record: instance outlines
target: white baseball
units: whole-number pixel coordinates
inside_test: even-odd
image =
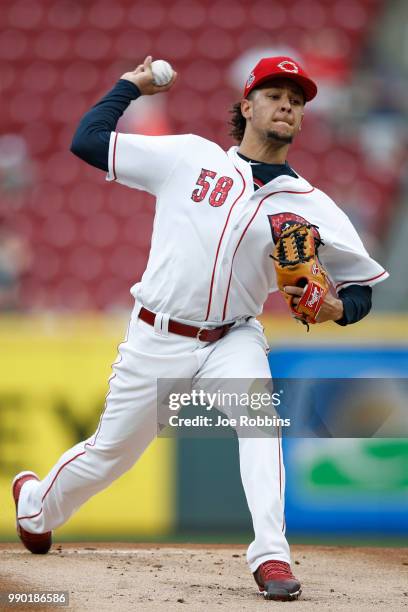
[[[163,86],[168,84],[172,78],[173,74],[173,69],[167,61],[163,60],[156,60],[152,62],[151,67],[152,72],[154,84],[158,86]]]

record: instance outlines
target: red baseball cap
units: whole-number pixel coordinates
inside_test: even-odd
[[[291,58],[284,56],[264,58],[259,61],[250,74],[246,82],[244,92],[244,97],[247,97],[250,92],[256,87],[265,82],[273,78],[280,77],[288,78],[296,82],[302,89],[304,93],[306,102],[311,100],[317,95],[317,86],[314,81],[310,78],[300,65]]]

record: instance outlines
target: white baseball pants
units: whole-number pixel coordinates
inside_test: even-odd
[[[126,340],[120,345],[118,358],[114,365],[105,407],[94,435],[65,452],[43,481],[29,481],[22,487],[18,509],[18,515],[21,526],[30,533],[43,533],[59,527],[86,501],[132,467],[157,434],[157,379],[192,379],[196,389],[204,379],[249,379],[270,379],[270,370],[266,355],[267,343],[260,323],[254,319],[235,325],[222,340],[210,344],[170,333],[149,325],[138,318],[140,305],[136,305],[130,321]],[[247,559],[252,573],[264,561],[273,559],[290,562],[289,548],[284,532],[284,470],[280,437],[239,437],[240,472],[247,501],[252,517],[255,538],[248,548]]]

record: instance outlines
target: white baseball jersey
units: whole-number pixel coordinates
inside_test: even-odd
[[[76,444],[64,453],[43,480],[30,480],[22,487],[18,503],[18,521],[28,533],[43,534],[61,525],[88,499],[129,469],[143,453],[157,433],[157,380],[190,379],[194,388],[231,393],[231,381],[239,381],[238,390],[252,393],[254,380],[269,380],[271,375],[267,354],[268,346],[260,324],[253,318],[239,321],[224,337],[213,343],[168,332],[163,317],[156,317],[154,328],[138,317],[142,305],[157,313],[197,324],[207,321],[209,325],[259,315],[269,292],[277,290],[274,266],[270,256],[274,239],[286,224],[301,219],[316,225],[324,246],[320,246],[320,256],[335,286],[344,287],[351,283],[374,284],[388,276],[382,267],[370,258],[346,215],[325,195],[302,178],[279,176],[254,193],[251,166],[237,155],[237,147],[232,147],[227,153],[214,143],[193,135],[153,137],[111,133],[108,179],[155,194],[157,204],[149,263],[141,281],[131,289],[136,299],[125,342],[120,345],[118,358],[114,363],[104,410],[94,435]],[[265,561],[276,560],[290,563],[289,546],[285,536],[284,505],[285,475],[279,429],[276,435],[261,437],[247,436],[237,429],[241,477],[256,536],[248,548],[247,559],[252,573]]]
[[[132,287],[132,294],[153,312],[168,313],[176,319],[198,323],[218,324],[260,314],[269,293],[277,290],[275,270],[270,255],[274,247],[273,236],[286,221],[301,218],[316,226],[324,243],[319,250],[319,257],[327,272],[334,287],[338,290],[352,284],[373,285],[388,277],[388,273],[368,254],[348,217],[328,196],[301,177],[279,176],[254,192],[251,166],[237,154],[238,147],[232,147],[226,152],[215,143],[195,135],[146,136],[111,132],[108,180],[115,180],[129,187],[147,191],[156,197],[156,210],[149,261],[141,282]]]

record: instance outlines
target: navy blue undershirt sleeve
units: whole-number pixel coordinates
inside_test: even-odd
[[[370,312],[372,304],[372,288],[369,286],[355,285],[351,285],[339,291],[338,297],[342,300],[344,308],[344,313],[343,317],[335,322],[339,325],[344,326],[357,322],[367,315]]]
[[[118,121],[133,99],[137,99],[141,94],[137,86],[126,80],[120,79],[112,89],[94,106],[83,116],[74,135],[71,147],[71,152],[90,164],[104,171],[108,171],[109,146],[111,132],[115,130]]]

